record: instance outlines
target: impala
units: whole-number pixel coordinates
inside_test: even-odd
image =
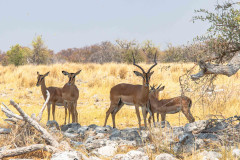
[[[135,59],[133,54],[132,53],[133,59],[133,65],[134,65],[141,69],[142,73],[138,72],[139,71],[134,71],[135,75],[143,78],[143,82],[142,85],[137,85],[122,83],[115,86],[111,88],[110,95],[110,100],[111,102],[110,107],[106,113],[105,121],[104,125],[105,127],[107,122],[110,112],[112,116],[113,125],[114,129],[116,127],[115,122],[115,116],[120,109],[121,109],[124,104],[129,105],[135,105],[136,114],[138,119],[139,127],[141,130],[141,120],[139,110],[139,106],[143,107],[142,108],[142,112],[144,120],[144,124],[146,128],[147,127],[146,120],[146,110],[147,104],[149,97],[149,86],[150,78],[153,73],[154,72],[150,72],[153,67],[157,65],[156,58],[156,53],[154,59],[155,64],[151,66],[147,72],[145,72],[143,68],[136,64],[135,63]]]
[[[194,122],[195,120],[190,111],[192,103],[192,101],[189,97],[183,96],[174,97],[174,98],[158,100],[159,92],[163,90],[164,90],[165,86],[163,86],[160,88],[161,85],[160,85],[155,89],[154,85],[153,87],[152,87],[149,95],[150,111],[153,113],[151,114],[150,112],[150,116],[148,120],[150,124],[151,118],[152,117],[153,117],[153,121],[155,125],[154,113],[161,114],[161,121],[165,121],[166,115],[167,114],[174,114],[179,112],[180,110],[185,115],[189,122]]]
[[[79,97],[79,91],[76,85],[75,84],[75,79],[76,75],[78,75],[81,71],[80,69],[78,72],[74,73],[69,73],[65,71],[62,71],[63,74],[67,76],[68,76],[69,80],[63,87],[62,90],[62,99],[63,97],[65,107],[68,108],[69,112],[69,123],[70,121],[70,113],[72,116],[72,122],[77,122],[78,124],[78,118],[77,105],[77,101]],[[67,114],[66,111],[65,114]]]
[[[39,74],[39,72],[37,72],[37,82],[36,86],[40,86],[41,84],[41,88],[42,94],[45,100],[46,100],[47,96],[47,94],[46,96],[47,90],[48,90],[50,94],[50,98],[48,104],[47,102],[48,114],[48,122],[50,118],[51,105],[52,103],[52,112],[53,120],[55,120],[55,105],[60,106],[64,106],[62,96],[62,92],[61,88],[53,87],[49,87],[47,88],[45,84],[45,77],[48,76],[49,72],[48,72],[43,75]],[[66,120],[66,114],[65,116],[65,122]],[[66,108],[65,109],[66,111]]]

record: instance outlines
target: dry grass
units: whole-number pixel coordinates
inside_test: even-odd
[[[80,96],[78,102],[79,121],[81,125],[88,125],[92,124],[103,125],[105,117],[105,114],[109,106],[109,90],[115,85],[119,83],[142,84],[142,79],[134,75],[133,71],[138,70],[134,65],[120,64],[114,64],[114,63],[99,65],[101,64],[83,64],[65,63],[67,64],[41,65],[37,66],[31,65],[27,65],[18,67],[12,66],[0,66],[0,102],[3,102],[8,105],[11,98],[20,105],[27,114],[38,113],[44,101],[41,92],[40,87],[36,87],[37,77],[37,71],[43,74],[49,71],[51,72],[45,81],[47,86],[52,86],[61,87],[68,81],[67,77],[63,75],[61,71],[64,70],[71,72],[75,72],[82,68],[82,72],[76,77],[76,84],[80,91]],[[192,113],[196,120],[200,119],[204,119],[210,114],[220,114],[226,117],[231,116],[238,115],[240,110],[239,97],[240,82],[238,73],[231,77],[221,76],[216,80],[216,84],[219,89],[224,89],[223,91],[217,92],[215,100],[212,104],[211,98],[203,104],[199,103],[194,103],[197,97],[192,95],[193,102]],[[191,68],[194,64],[182,64],[170,63],[168,64],[160,64],[154,68],[154,73],[151,79],[151,84],[161,84],[165,85],[165,90],[161,93],[159,98],[168,98],[180,95],[180,87],[178,82],[179,76],[185,73],[187,69]],[[124,106],[119,112],[116,117],[116,124],[118,128],[133,127],[137,127],[137,119],[134,107]],[[171,125],[183,125],[188,122],[182,113],[179,114],[167,115],[166,119],[170,122]],[[56,119],[60,125],[64,123],[64,107],[56,107]],[[43,117],[42,123],[47,123],[47,111],[45,111]],[[151,65],[144,64],[140,64],[146,71]],[[108,120],[108,124],[112,125],[111,117]],[[0,124],[3,125],[5,124],[1,118],[0,120]],[[0,112],[0,116],[4,118],[4,114]],[[170,66],[170,68],[162,69],[165,66]],[[96,97],[100,100],[96,103]]]
[[[102,125],[105,117],[105,113],[109,105],[109,90],[115,85],[119,83],[124,83],[141,84],[142,80],[141,78],[134,75],[133,70],[138,70],[133,65],[119,64],[105,64],[101,65],[97,64],[81,64],[68,63],[64,64],[58,64],[46,66],[45,65],[35,66],[29,65],[17,67],[11,66],[4,67],[0,66],[1,71],[0,86],[0,101],[8,104],[10,99],[12,99],[19,103],[22,108],[29,114],[38,112],[44,101],[41,92],[40,87],[36,87],[37,77],[37,70],[42,74],[50,71],[49,75],[46,79],[46,85],[61,87],[68,81],[67,77],[63,75],[61,71],[64,70],[71,72],[75,72],[82,68],[82,72],[77,77],[76,85],[77,85],[80,91],[80,97],[78,101],[78,107],[80,123],[83,125],[88,125],[91,123],[95,123],[98,125]],[[216,82],[218,89],[225,89],[222,91],[217,93],[213,104],[206,100],[205,105],[197,103],[193,106],[192,111],[194,116],[203,119],[209,114],[221,114],[227,117],[239,114],[240,106],[238,102],[239,88],[238,81],[237,74],[232,77],[219,76]],[[159,98],[168,98],[180,95],[180,87],[178,82],[179,76],[183,74],[186,69],[191,68],[192,64],[167,64],[171,66],[169,70],[160,70],[165,64],[160,64],[154,68],[154,73],[151,79],[151,84],[159,84],[161,83],[166,86],[164,91],[161,93]],[[124,127],[137,126],[137,119],[133,107],[124,106],[117,116],[117,126],[121,128]],[[173,125],[182,125],[187,122],[184,116],[180,113],[180,123],[179,120],[179,114],[167,115],[167,120]],[[56,117],[58,122],[62,125],[64,118],[64,110],[62,107],[58,107],[56,111]],[[95,99],[92,95],[97,95],[99,102],[95,104]],[[46,122],[47,114],[45,113],[43,117],[43,122]],[[149,65],[141,64],[143,68],[148,69]],[[194,102],[196,96],[192,96],[193,102]],[[108,124],[111,124],[111,119],[110,117]],[[5,116],[1,112],[0,116]]]

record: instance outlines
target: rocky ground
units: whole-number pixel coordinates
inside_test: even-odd
[[[222,159],[221,148],[224,147],[230,147],[233,157],[240,158],[240,149],[236,148],[239,143],[239,134],[240,124],[234,125],[235,126],[223,121],[214,121],[214,123],[209,120],[201,120],[193,123],[189,123],[184,126],[173,127],[167,122],[156,123],[156,126],[149,129],[142,129],[140,132],[138,128],[128,128],[119,130],[110,126],[102,127],[94,124],[87,126],[81,126],[77,123],[72,123],[67,125],[59,126],[56,121],[48,121],[47,125],[51,134],[61,133],[70,142],[72,147],[76,150],[80,149],[85,152],[75,151],[68,151],[57,153],[52,155],[52,159],[55,160],[63,159],[65,160],[70,159],[74,160],[79,159],[88,159],[93,160],[102,159],[125,160],[146,160],[150,159],[161,160],[169,160],[182,159],[182,154],[195,154],[202,159]],[[10,132],[10,129],[0,129],[6,133]],[[154,154],[156,156],[150,156]]]
[[[121,130],[108,126],[104,127],[93,124],[88,126],[82,126],[77,123],[73,123],[61,126],[55,121],[48,121],[47,124],[49,131],[52,135],[62,134],[64,138],[68,141],[75,150],[76,151],[68,151],[57,153],[52,155],[52,160],[57,160],[62,159],[66,160],[87,159],[94,160],[101,159],[124,160],[146,160],[150,159],[161,160],[169,160],[182,159],[182,154],[195,154],[202,159],[223,159],[221,152],[222,147],[227,147],[231,149],[232,157],[240,158],[240,149],[237,148],[240,139],[239,136],[240,124],[233,125],[223,121],[201,120],[193,123],[189,123],[184,126],[180,126],[172,127],[167,121],[158,123],[153,127],[149,129],[142,129],[141,131],[137,128],[126,128]],[[3,135],[11,132],[11,129],[1,128],[0,130]],[[0,151],[4,150],[3,146]],[[84,153],[79,151],[79,150],[84,151]]]

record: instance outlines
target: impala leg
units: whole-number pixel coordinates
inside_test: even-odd
[[[151,117],[152,117],[150,113],[148,120],[149,125],[151,128]],[[148,113],[149,112],[145,113],[148,114]],[[154,115],[153,112],[152,114]]]
[[[64,124],[66,125],[67,113],[67,104],[68,103],[64,102],[65,114],[65,120]]]
[[[53,120],[55,120],[55,106],[56,108],[55,103],[54,101],[52,104],[52,112]]]
[[[135,105],[135,108],[138,120],[139,126],[140,131],[141,129],[141,119],[139,111],[139,106],[137,105]]]
[[[148,119],[149,126],[151,126],[151,114]]]
[[[78,115],[77,106],[77,102],[74,102],[74,106],[75,118],[76,123],[78,123]]]
[[[146,119],[147,118],[146,115],[147,117],[146,112],[146,107],[143,106],[142,109],[143,118],[144,120],[144,124],[145,128],[147,128],[147,124]]]
[[[70,103],[72,115],[72,122],[73,124],[76,120],[75,117],[76,119],[75,114],[74,103],[72,102]]]
[[[115,121],[115,117],[117,113],[122,107],[124,104],[125,103],[120,103],[117,108],[114,109],[111,114],[112,118],[113,126],[114,129],[116,126]]]
[[[50,112],[51,108],[50,104],[51,105],[50,103],[47,104],[48,116],[48,122],[50,118]]]
[[[191,122],[195,122],[195,119],[191,113],[189,109],[189,114],[191,118]]]
[[[116,105],[111,102],[110,107],[107,111],[106,114],[104,126],[106,126],[108,118],[110,114],[111,113],[112,113],[115,108]],[[114,125],[113,127],[115,127]]]
[[[70,103],[68,102],[67,101],[67,106],[69,113],[68,119],[68,123],[70,123],[70,115],[72,114],[71,107]]]
[[[154,114],[153,112],[153,117],[152,115],[154,127],[156,127],[155,123],[155,119]]]
[[[157,113],[157,122],[159,122],[159,113]]]
[[[167,114],[163,113],[161,115],[161,121],[165,121],[166,117],[166,115]]]
[[[190,123],[194,122],[195,120],[191,113],[189,109],[182,109],[182,111],[183,113]]]

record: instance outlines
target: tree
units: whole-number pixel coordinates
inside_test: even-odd
[[[22,47],[18,44],[17,43],[14,47],[13,45],[9,51],[7,51],[7,55],[9,63],[12,64],[17,65],[15,66],[23,65],[27,63],[27,58],[31,55],[31,51],[30,49],[26,47]]]
[[[90,62],[99,63],[117,62],[121,62],[121,57],[120,53],[121,54],[118,48],[110,42],[108,41],[103,41],[105,42],[101,42],[98,46],[99,47],[97,51],[93,52],[89,58],[89,60]]]
[[[154,55],[156,54],[157,56],[157,58],[160,53],[160,49],[154,45],[152,41],[148,40],[144,42],[142,47],[141,48],[146,57],[147,64],[148,63],[152,63],[152,59],[154,59]]]
[[[240,30],[239,26],[240,18],[240,10],[236,8],[238,7],[239,3],[224,2],[222,5],[217,4],[215,8],[215,12],[211,12],[204,9],[196,10],[196,13],[204,14],[193,17],[193,21],[197,20],[206,21],[210,23],[210,27],[209,27],[207,36],[196,37],[199,40],[205,42],[210,54],[213,55],[211,59],[214,63],[205,63],[210,60],[203,59],[199,61],[200,72],[191,76],[191,78],[195,80],[200,78],[207,74],[220,74],[230,76],[234,74],[239,70],[240,66]],[[228,65],[223,65],[223,63],[229,61]]]
[[[133,41],[121,40],[116,40],[117,43],[120,50],[122,62],[132,63],[132,54],[135,54],[135,57],[136,63],[143,62],[146,58],[146,57],[141,49],[139,44],[134,40]]]
[[[32,41],[33,51],[32,59],[33,63],[34,63],[38,65],[39,64],[44,64],[48,63],[48,62],[50,55],[49,51],[47,47],[48,46],[45,46],[43,39],[42,41],[42,36],[38,36]]]
[[[0,59],[1,65],[5,66],[8,65],[8,59],[6,53],[5,53],[0,50]]]

